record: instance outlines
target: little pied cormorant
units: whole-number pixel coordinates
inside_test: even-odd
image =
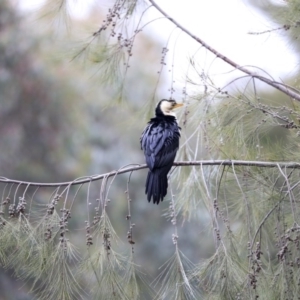
[[[168,182],[167,175],[173,164],[179,146],[180,130],[173,109],[183,106],[183,104],[176,103],[176,101],[163,99],[157,105],[155,111],[156,116],[149,121],[142,134],[140,141],[142,150],[144,151],[146,162],[149,169],[146,184],[145,194],[147,194],[147,198],[149,203],[153,197],[153,203],[158,203],[163,200],[167,193]]]

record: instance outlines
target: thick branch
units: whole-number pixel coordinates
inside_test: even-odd
[[[67,182],[53,183],[49,183],[29,182],[10,179],[4,177],[0,177],[0,182],[8,184],[25,185],[29,186],[50,187],[56,187],[76,185],[87,183],[92,181],[96,181],[105,178],[107,178],[121,174],[139,170],[148,168],[145,163],[141,165],[134,165],[136,166],[122,168],[117,171],[112,171],[108,173],[96,175],[81,177],[72,181]],[[202,161],[180,161],[173,164],[175,166],[217,166],[221,165],[226,166],[246,166],[255,167],[272,168],[277,167],[285,168],[300,169],[300,163],[294,162],[274,162],[254,161],[232,160],[206,160]]]
[[[171,17],[156,4],[154,0],[149,0],[150,3],[163,15],[180,29],[200,44],[228,64],[244,73],[248,74],[248,75],[261,81],[273,87],[296,100],[300,102],[300,93],[296,92],[287,86],[269,79],[263,76],[258,75],[246,68],[238,64],[222,54],[195,35],[188,30]]]

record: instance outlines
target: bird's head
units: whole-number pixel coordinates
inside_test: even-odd
[[[155,112],[156,114],[156,116],[162,115],[169,116],[167,115],[175,116],[175,113],[172,111],[176,108],[183,106],[183,104],[181,103],[177,103],[175,100],[171,99],[172,100],[163,99],[157,104]]]

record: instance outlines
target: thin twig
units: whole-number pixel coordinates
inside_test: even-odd
[[[213,199],[208,188],[205,176],[203,170],[203,164],[201,164],[201,170],[202,180],[206,191],[207,197],[210,201],[211,202],[211,206],[208,206],[209,210],[208,210],[211,215],[212,227],[215,229],[213,233],[214,240],[216,249],[217,249],[219,245],[218,240],[218,233],[220,232],[217,217],[217,210],[215,206],[215,201],[217,201],[217,199]]]
[[[294,223],[296,223],[296,216],[297,212],[296,210],[294,194],[291,192],[291,188],[287,175],[283,172],[281,167],[278,164],[278,168],[280,172],[284,178],[288,189],[289,198],[290,200],[291,208],[294,220]]]
[[[131,252],[133,255],[134,251],[134,246],[135,242],[133,239],[133,227],[136,225],[133,223],[132,222],[131,203],[132,199],[130,198],[129,189],[129,184],[131,179],[132,171],[129,175],[127,182],[127,187],[125,192],[126,196],[128,212],[126,219],[128,220],[129,226],[128,232],[127,235],[128,241],[131,246]]]
[[[254,244],[254,243],[259,232],[266,221],[275,209],[278,207],[279,203],[277,203],[265,216],[264,218],[259,225],[255,233],[251,243],[250,250],[251,251],[252,251]]]
[[[163,10],[158,6],[154,0],[149,0],[153,7],[154,7],[171,22],[196,41],[219,58],[236,69],[251,76],[252,77],[257,79],[273,87],[296,100],[300,102],[300,93],[290,89],[288,86],[280,84],[265,77],[257,74],[251,71],[245,67],[238,64],[222,54],[198,37],[192,33],[171,17]]]
[[[250,213],[249,204],[247,200],[247,198],[238,179],[238,177],[235,171],[234,164],[232,164],[232,169],[237,183],[243,197],[244,203],[245,201],[245,206],[247,211],[246,216],[247,214],[247,224],[249,240],[251,237],[251,230]]]

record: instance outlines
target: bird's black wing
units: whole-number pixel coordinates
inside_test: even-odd
[[[170,167],[166,171],[168,172],[173,163],[179,146],[179,142],[180,134],[178,125],[176,121],[170,122],[157,122],[149,122],[147,126],[142,134],[141,139],[141,146],[144,151],[146,162],[150,170],[159,169],[166,166]]]

